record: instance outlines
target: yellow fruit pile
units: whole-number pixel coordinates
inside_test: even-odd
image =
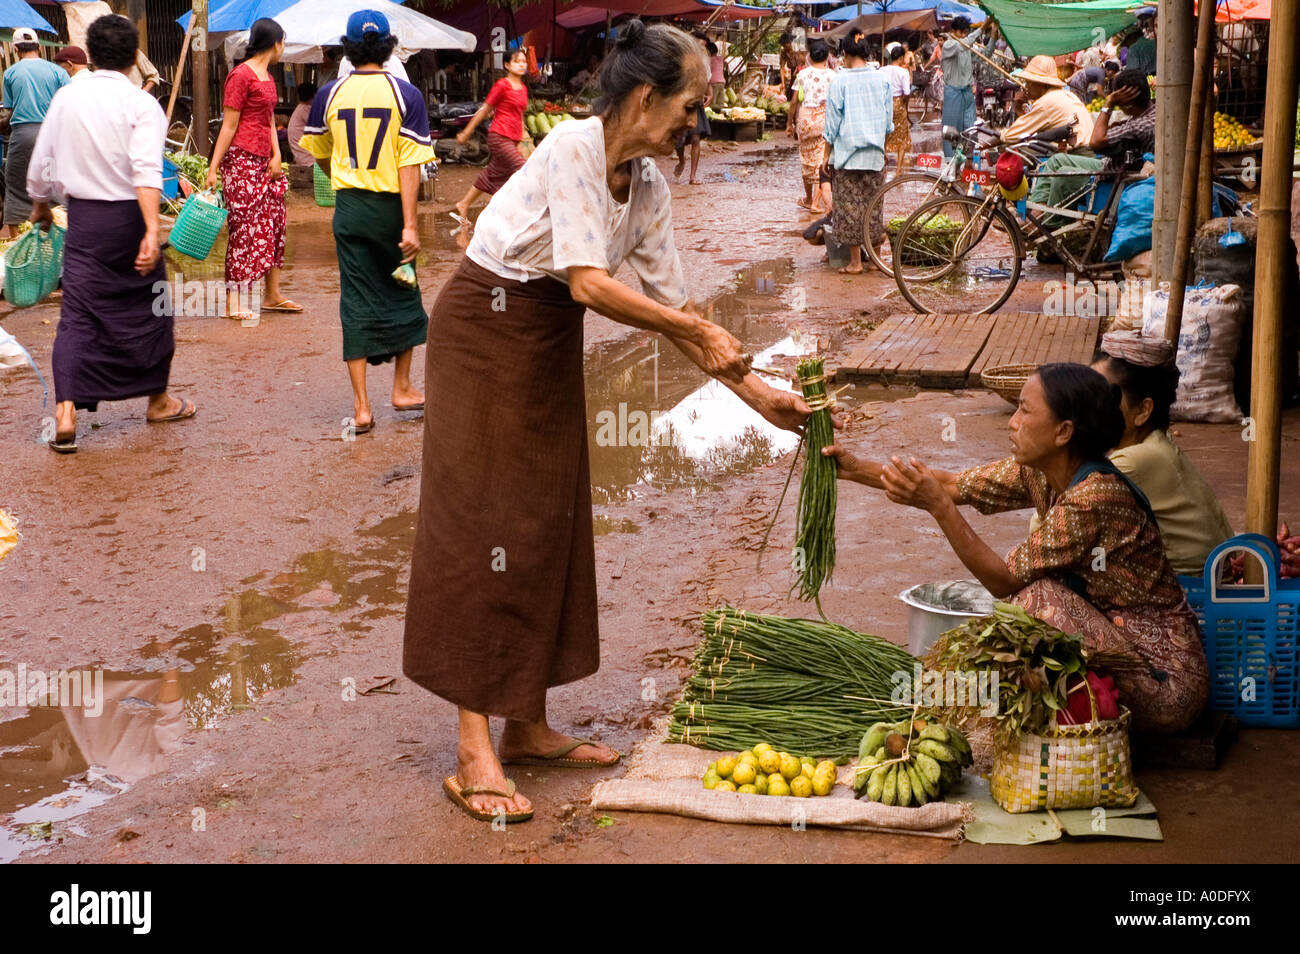
[[[1247,148],[1252,145],[1255,139],[1238,120],[1217,111],[1213,118],[1214,135],[1213,142],[1215,150],[1231,150]]]
[[[742,752],[735,756],[725,756],[710,764],[703,777],[703,787],[711,790],[737,792],[743,794],[804,797],[829,795],[836,782],[837,768],[832,760],[817,761],[808,756],[796,757],[787,752],[778,752],[769,743],[760,743],[751,750]]]
[[[1095,113],[1100,111],[1105,106],[1106,98],[1102,96],[1097,96],[1086,105],[1087,110]]]

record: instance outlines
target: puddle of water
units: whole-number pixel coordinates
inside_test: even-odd
[[[140,652],[141,664],[131,671],[109,671],[94,663],[77,667],[96,688],[71,700],[65,697],[41,700],[60,704],[19,706],[3,696],[7,681],[11,696],[21,674],[29,687],[33,676],[15,664],[0,662],[0,863],[79,833],[74,818],[165,768],[168,754],[178,749],[186,732],[214,727],[229,715],[252,706],[269,691],[292,685],[306,654],[304,639],[334,631],[360,638],[373,627],[362,622],[402,613],[406,595],[399,578],[409,564],[416,513],[406,510],[358,533],[354,553],[325,549],[302,554],[288,571],[276,575],[256,574],[222,606],[216,621],[191,627],[172,638],[153,641]],[[311,614],[330,613],[327,623]]]
[[[602,514],[593,515],[593,525],[594,535],[599,536],[614,533],[639,533],[640,527],[634,522],[626,518],[617,520]]]
[[[593,501],[606,504],[635,496],[639,487],[686,490],[695,494],[716,486],[718,478],[750,472],[795,447],[799,437],[770,424],[657,335],[642,335],[593,350],[586,359],[588,421]],[[710,316],[755,350],[755,365],[772,366],[778,357],[812,353],[818,345],[815,336],[792,333],[779,315],[793,275],[793,263],[788,258],[757,262],[737,272],[724,291],[709,302]],[[772,378],[773,386],[790,388],[783,380]]]

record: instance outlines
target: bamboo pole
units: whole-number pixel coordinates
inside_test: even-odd
[[[1288,272],[1296,265],[1287,253],[1290,223],[1290,201],[1297,99],[1297,58],[1300,45],[1300,0],[1273,0],[1265,101],[1264,140],[1260,187],[1253,328],[1253,362],[1250,411],[1254,422],[1254,440],[1250,445],[1246,500],[1247,531],[1275,538],[1277,526],[1281,443],[1281,404],[1283,384],[1283,321]]]
[[[186,29],[173,81],[166,112],[166,122],[169,128],[178,94],[188,54],[195,18],[191,16],[190,22]]]
[[[1204,130],[1205,104],[1212,77],[1215,3],[1203,2],[1200,7],[1195,64],[1192,80],[1192,90],[1177,225],[1165,327],[1165,337],[1177,347],[1180,332],[1191,245],[1196,223],[1197,175],[1201,160],[1201,141]]]
[[[1158,94],[1156,98],[1156,194],[1154,206],[1152,237],[1152,265],[1153,287],[1159,288],[1170,280],[1177,225],[1178,207],[1188,124],[1192,62],[1188,52],[1194,47],[1196,31],[1191,2],[1185,0],[1159,4],[1158,34]]]
[[[202,40],[196,49],[192,67],[192,128],[195,151],[200,155],[209,157],[211,150],[208,125],[210,110],[208,43],[208,0],[193,0],[191,26],[195,32],[194,40]]]
[[[1212,217],[1213,201],[1214,148],[1214,129],[1213,120],[1216,110],[1216,96],[1212,87],[1206,95],[1201,142],[1195,227],[1197,229]]]

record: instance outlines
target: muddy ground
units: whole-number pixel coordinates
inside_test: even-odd
[[[455,811],[438,785],[454,769],[455,709],[404,680],[400,668],[405,589],[418,490],[421,420],[388,407],[389,367],[371,373],[377,430],[352,441],[342,439],[351,397],[339,353],[337,281],[328,213],[301,194],[291,196],[287,292],[307,307],[304,316],[265,315],[256,328],[200,317],[178,319],[173,391],[199,403],[198,417],[177,425],[145,426],[142,400],[81,414],[80,454],[59,458],[42,445],[41,387],[30,373],[0,375],[0,505],[18,517],[25,539],[0,568],[0,669],[102,667],[134,696],[148,698],[168,673],[179,673],[185,722],[169,732],[154,705],[134,704],[132,731],[86,741],[56,709],[0,709],[0,859],[47,862],[396,861],[1277,861],[1292,858],[1298,839],[1278,822],[1296,814],[1300,745],[1294,733],[1245,730],[1218,772],[1143,770],[1138,780],[1159,807],[1164,843],[1090,842],[1001,849],[864,833],[735,828],[665,816],[618,814],[601,824],[585,801],[593,783],[613,772],[512,769],[538,810],[534,821],[497,833]],[[682,409],[672,423],[698,448],[695,456],[658,447],[592,447],[603,658],[599,674],[551,694],[552,723],[629,750],[671,703],[696,640],[694,619],[703,608],[725,602],[758,611],[807,616],[807,606],[786,601],[786,572],[773,559],[756,569],[757,546],[789,467],[781,437],[758,429],[730,446],[701,423],[734,416],[695,393],[704,379],[651,336],[589,315],[586,358],[593,437],[599,416]],[[839,356],[899,306],[892,281],[830,273],[799,235],[809,219],[794,205],[799,177],[791,144],[783,138],[750,146],[706,146],[702,186],[674,185],[676,238],[692,289],[766,362],[788,368],[796,353],[820,347]],[[823,595],[827,614],[851,626],[906,642],[906,614],[896,594],[915,583],[966,575],[927,515],[895,507],[864,487],[841,493],[836,581]],[[878,457],[907,449],[942,467],[959,467],[1005,454],[1009,405],[985,391],[935,392],[855,388],[842,397],[856,412],[848,440]],[[1178,438],[1219,492],[1234,527],[1243,526],[1246,446],[1235,426],[1179,425]],[[421,214],[423,295],[430,305],[459,255],[446,213],[475,171],[449,166]],[[5,325],[47,370],[58,306],[48,304],[7,314]],[[1024,534],[1024,514],[972,519],[994,546],[1010,546]],[[1283,489],[1300,487],[1300,414],[1287,412]],[[132,785],[125,791],[87,767],[86,748]],[[1022,285],[1021,305],[1040,307],[1044,274]],[[773,539],[792,538],[793,507],[785,508]],[[219,278],[219,256],[186,276]],[[956,440],[940,439],[945,416],[956,419]]]

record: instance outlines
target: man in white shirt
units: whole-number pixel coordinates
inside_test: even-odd
[[[195,405],[166,392],[174,346],[172,308],[159,246],[159,208],[166,120],[156,100],[133,85],[126,73],[134,63],[138,48],[136,27],[124,17],[106,15],[89,24],[86,43],[96,70],[86,81],[69,84],[52,102],[34,146],[26,184],[33,203],[31,220],[47,231],[52,222],[51,204],[63,203],[68,211],[62,281],[64,293],[52,356],[56,398],[56,431],[49,445],[60,454],[76,452],[76,410],[96,410],[99,401],[148,397],[146,419],[150,422],[178,421],[195,415]]]

